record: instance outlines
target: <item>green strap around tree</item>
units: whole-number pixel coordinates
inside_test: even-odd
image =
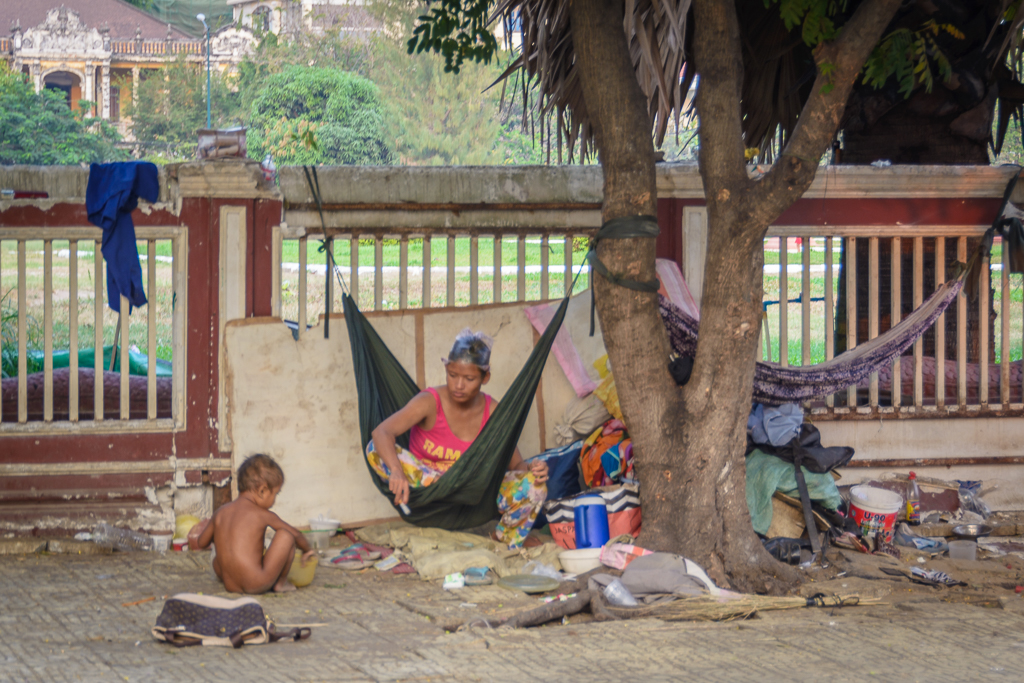
[[[476,439],[444,475],[428,487],[411,489],[409,505],[412,513],[401,517],[412,524],[455,530],[478,526],[498,517],[497,499],[500,486],[524,426],[555,336],[564,319],[569,301],[568,296],[563,301],[523,367]],[[386,346],[349,295],[343,295],[344,314],[349,333],[358,398],[360,430],[364,454],[372,432],[382,421],[406,405],[421,390]],[[394,504],[387,480],[381,479],[367,461],[367,466],[377,489]],[[398,440],[403,447],[408,447],[408,434]]]
[[[597,244],[603,239],[657,238],[660,231],[656,216],[641,215],[639,216],[628,216],[612,219],[604,223],[591,240],[586,259],[591,265],[593,271],[601,275],[611,283],[636,291],[654,293],[659,292],[660,284],[658,278],[645,282],[640,282],[611,272],[597,255]],[[596,300],[594,292],[594,278],[591,279],[590,337],[595,335],[596,307]]]

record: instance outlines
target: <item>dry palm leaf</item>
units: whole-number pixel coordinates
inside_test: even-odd
[[[524,110],[532,108],[528,99],[532,90],[538,99],[531,105],[540,114],[542,131],[548,116],[555,116],[558,141],[565,140],[571,158],[577,151],[584,159],[593,153],[592,130],[584,103],[581,85],[577,74],[568,5],[564,0],[499,0],[491,19],[501,18],[510,40],[515,19],[520,22],[521,43],[518,56],[497,80],[507,79],[518,71],[525,75],[522,85]],[[657,144],[661,145],[671,120],[678,120],[692,76],[681,79],[688,46],[687,35],[690,0],[623,0],[623,27],[629,43],[629,50],[640,86],[647,99]]]

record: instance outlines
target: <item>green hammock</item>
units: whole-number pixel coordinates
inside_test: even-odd
[[[555,336],[563,321],[569,300],[565,298],[526,362],[494,412],[472,444],[444,475],[428,487],[411,489],[409,504],[412,513],[402,518],[413,524],[455,530],[478,526],[498,517],[497,500],[499,489],[523,428]],[[360,430],[364,455],[373,430],[388,417],[406,405],[421,390],[386,346],[349,295],[343,296],[344,313],[349,334],[358,398]],[[387,480],[382,478],[366,463],[377,489],[394,504]],[[403,447],[408,448],[408,434],[397,439]]]

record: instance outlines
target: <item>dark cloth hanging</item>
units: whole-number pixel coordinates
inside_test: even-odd
[[[131,212],[137,207],[139,197],[154,203],[159,197],[158,169],[153,163],[136,161],[91,165],[86,196],[86,205],[89,221],[103,230],[102,255],[107,264],[107,288],[108,304],[112,310],[120,312],[120,297],[123,293],[129,301],[129,309],[147,304]]]
[[[498,517],[497,497],[502,480],[513,455],[532,403],[555,336],[565,316],[569,299],[565,298],[523,367],[472,444],[438,480],[428,487],[410,489],[409,515],[402,514],[403,519],[413,524],[455,530],[478,526]],[[405,406],[421,390],[389,350],[349,295],[344,294],[343,305],[351,347],[358,399],[361,440],[364,453],[373,431],[382,421]],[[379,491],[394,503],[387,480],[380,478],[367,461],[368,470]],[[397,439],[401,446],[408,448],[408,434]]]

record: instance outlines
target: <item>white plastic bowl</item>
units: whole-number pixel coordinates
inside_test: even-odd
[[[586,548],[582,549],[567,550],[560,553],[558,557],[564,571],[576,574],[583,573],[602,566],[600,559],[600,555],[602,548]]]

